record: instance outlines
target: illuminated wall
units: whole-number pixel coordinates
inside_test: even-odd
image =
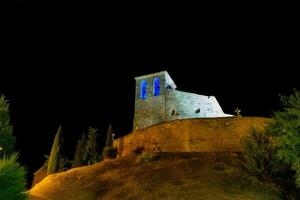
[[[199,95],[191,93],[174,90],[170,90],[166,92],[166,110],[167,116],[166,120],[184,119],[193,118],[226,117],[232,116],[224,113],[218,102],[214,96],[209,96]]]
[[[123,137],[116,139],[113,143],[118,150],[118,157],[133,154],[137,148],[144,148],[145,152],[160,152],[158,151],[167,152],[237,152],[241,151],[241,140],[246,136],[248,136],[253,127],[261,130],[265,128],[271,119],[259,117],[229,117],[225,118],[202,118],[178,120],[171,122],[173,123],[168,122],[162,123],[146,128],[135,131]]]
[[[218,102],[214,96],[205,96],[176,90],[176,86],[174,82],[167,72],[165,71],[138,77],[136,77],[135,111],[134,118],[133,129],[137,130],[151,126],[165,121],[169,121],[179,119],[199,118],[220,117],[228,117],[233,116],[224,113]]]

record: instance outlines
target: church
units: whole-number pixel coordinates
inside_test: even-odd
[[[162,71],[156,73],[140,76],[135,78],[136,82],[135,103],[133,129],[136,130],[142,129],[159,123],[169,121],[180,119],[203,118],[210,118],[231,117],[234,115],[225,114],[222,109],[217,100],[214,96],[207,96],[176,90],[176,85],[167,71]]]

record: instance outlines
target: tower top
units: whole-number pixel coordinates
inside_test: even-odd
[[[145,75],[135,77],[135,80],[138,81],[142,80],[143,79],[147,79],[153,77],[160,76],[164,76],[165,82],[165,88],[171,87],[169,88],[174,89],[178,88],[177,87],[176,85],[167,71],[165,70],[166,71],[162,71],[158,72]]]

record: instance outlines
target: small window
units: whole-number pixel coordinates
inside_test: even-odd
[[[144,100],[145,99],[147,98],[147,81],[146,80],[142,80],[140,86],[140,99]]]
[[[159,96],[160,94],[160,78],[158,77],[156,77],[153,82],[153,92],[154,96]]]

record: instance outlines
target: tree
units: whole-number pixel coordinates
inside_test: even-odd
[[[9,104],[7,100],[3,94],[0,98],[0,158],[1,158],[5,155],[9,156],[11,154],[14,152],[15,141],[15,137],[12,134],[12,127],[10,124],[9,108]]]
[[[76,167],[84,165],[84,161],[83,154],[85,151],[86,141],[86,137],[85,133],[83,133],[81,139],[79,139],[76,145],[76,149],[75,151],[74,158],[73,167]]]
[[[274,120],[270,126],[270,131],[274,137],[276,147],[278,148],[277,154],[280,159],[286,163],[291,165],[292,168],[296,173],[295,177],[297,186],[300,187],[300,127],[300,91],[294,90],[294,94],[287,96],[281,96],[281,100],[284,107],[283,111],[279,111],[274,114]]]
[[[113,145],[113,141],[112,136],[113,132],[112,128],[112,124],[110,123],[108,128],[106,140],[106,144],[105,147],[112,147]]]
[[[90,127],[89,126],[87,139],[86,141],[84,150],[83,155],[83,159],[84,163],[90,165],[88,164],[93,164],[99,161],[99,154],[97,150],[97,132],[98,130],[94,128]]]
[[[21,166],[17,161],[18,155],[16,154],[11,154],[9,158],[6,157],[2,159],[0,159],[0,199],[3,200],[26,200],[27,196],[25,192],[26,190],[26,182],[25,175],[26,173],[24,167]]]
[[[111,158],[115,158],[117,154],[117,149],[113,147],[113,140],[112,135],[113,137],[113,131],[112,126],[110,123],[108,129],[107,134],[105,148],[103,150],[103,157],[104,159]]]
[[[60,164],[60,160],[62,156],[61,154],[63,142],[61,126],[60,126],[55,136],[51,151],[48,161],[47,171],[47,175],[52,174],[58,172]]]

